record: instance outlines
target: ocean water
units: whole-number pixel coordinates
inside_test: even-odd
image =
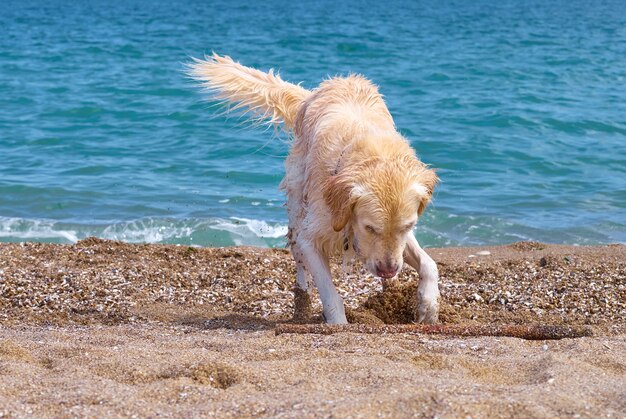
[[[575,244],[626,243],[626,1],[394,1],[341,2],[128,0],[124,2],[32,0],[3,0],[0,15],[0,241],[30,240],[69,243],[91,235],[128,241],[218,246],[239,244],[282,246],[286,229],[284,198],[278,188],[289,143],[271,130],[249,129],[239,118],[219,116],[183,73],[185,62],[213,51],[230,55],[248,66],[279,69],[284,78],[313,89],[324,77],[355,72],[364,74],[378,84],[401,132],[408,137],[422,159],[437,169],[442,181],[415,234],[425,246],[501,244],[522,240]]]

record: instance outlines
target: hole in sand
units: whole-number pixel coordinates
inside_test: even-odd
[[[346,313],[349,323],[374,324],[404,324],[413,323],[415,319],[417,284],[412,281],[404,284],[398,283],[392,283],[384,287],[382,291],[371,296],[356,309],[348,309]],[[447,322],[447,308],[444,303],[440,308],[440,321]]]

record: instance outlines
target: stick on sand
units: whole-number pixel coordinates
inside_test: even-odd
[[[318,324],[279,324],[275,329],[275,335],[290,333],[303,334],[322,334],[327,335],[342,332],[348,332],[374,334],[395,333],[410,333],[433,334],[463,337],[489,336],[512,337],[530,340],[556,340],[566,338],[574,338],[592,336],[593,332],[590,327],[582,326],[534,325],[527,326],[515,325],[435,325],[413,324],[379,325],[356,324],[340,325]]]

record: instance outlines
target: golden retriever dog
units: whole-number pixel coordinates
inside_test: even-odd
[[[214,54],[202,60],[196,59],[189,65],[189,75],[212,93],[213,97],[231,105],[231,109],[247,112],[257,120],[281,125],[294,138],[285,165],[286,173],[280,187],[286,192],[289,227],[288,239],[297,270],[296,287],[308,294],[311,290],[309,280],[311,276],[319,293],[326,322],[333,324],[347,323],[343,301],[334,286],[329,265],[329,257],[347,253],[359,259],[372,274],[383,279],[393,278],[401,271],[404,260],[419,273],[416,318],[417,322],[434,323],[438,318],[438,272],[436,264],[419,245],[413,233],[414,226],[430,200],[438,179],[435,173],[419,160],[407,141],[395,128],[394,122],[377,87],[360,75],[332,78],[324,81],[313,91],[284,81],[271,70],[267,73],[241,65],[228,57]]]

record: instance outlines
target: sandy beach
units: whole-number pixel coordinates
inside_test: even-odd
[[[199,415],[228,416],[484,417],[535,416],[624,417],[626,407],[626,245],[581,247],[525,242],[496,247],[427,249],[440,266],[442,324],[547,324],[592,326],[595,336],[555,341],[530,341],[514,338],[490,337],[457,338],[409,333],[390,334],[274,335],[275,325],[292,319],[294,266],[287,250],[243,247],[221,248],[127,244],[90,238],[73,245],[29,243],[0,243],[0,415],[21,417],[42,416],[182,416]],[[410,323],[413,315],[416,274],[407,268],[396,282],[383,284],[357,267],[346,273],[338,260],[333,270],[353,323]],[[318,303],[308,321],[320,322]]]

